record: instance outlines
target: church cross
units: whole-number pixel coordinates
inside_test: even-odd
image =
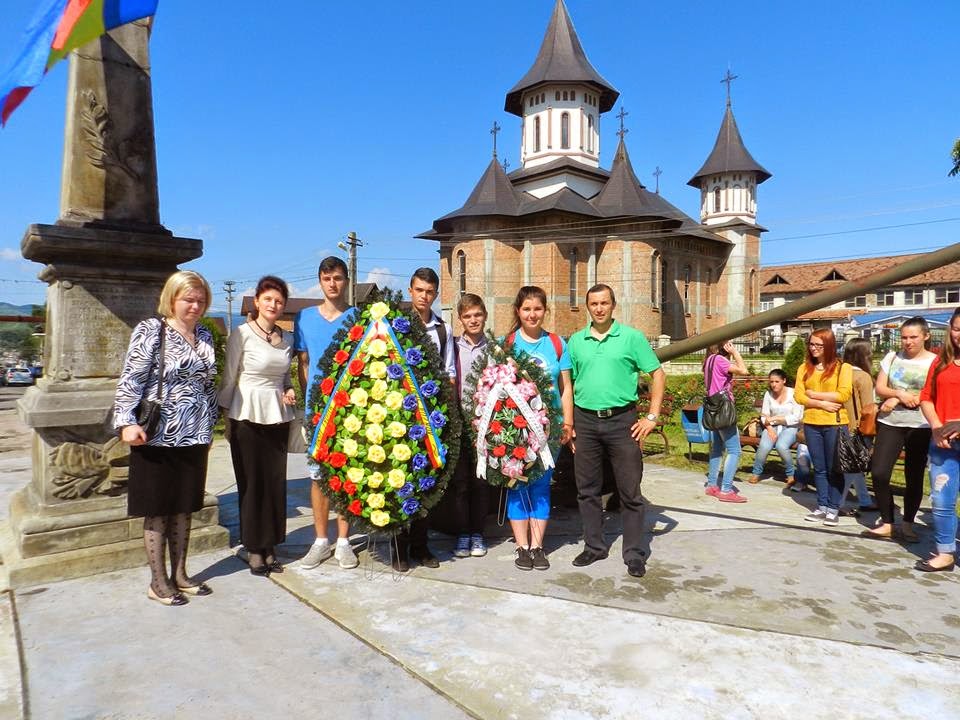
[[[624,127],[624,118],[630,114],[624,110],[623,106],[621,106],[620,112],[615,116],[619,119],[620,127],[616,134],[622,139],[629,130]]]
[[[734,79],[739,79],[737,75],[732,74],[730,68],[728,67],[725,77],[720,82],[727,85],[727,106],[729,107],[731,104],[731,85]]]
[[[659,178],[663,172],[659,166],[656,166],[655,170],[652,174],[654,175],[656,182],[656,191],[655,189],[656,194],[659,194]]]
[[[501,127],[495,120],[490,132],[493,137],[493,156],[496,157],[497,155],[497,134],[501,131]]]
[[[510,165],[509,161],[505,158],[502,164],[505,173],[507,172]]]

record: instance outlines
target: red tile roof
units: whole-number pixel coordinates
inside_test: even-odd
[[[759,274],[760,295],[805,292],[813,292],[837,286],[842,280],[822,280],[834,271],[847,280],[857,280],[889,268],[919,256],[922,254],[912,254],[897,256],[853,259],[837,261],[770,266],[763,267]],[[898,286],[935,285],[949,283],[960,283],[960,263],[953,263],[892,284]],[[768,284],[775,276],[779,276],[787,282]]]

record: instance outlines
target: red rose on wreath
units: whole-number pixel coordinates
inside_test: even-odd
[[[526,419],[522,415],[518,415],[513,418],[513,426],[519,429],[525,429],[528,425]]]
[[[338,350],[334,356],[334,361],[336,364],[341,365],[345,363],[349,357],[349,355],[346,351],[342,350]]]
[[[362,507],[361,503],[359,499],[354,499],[348,506],[348,511],[356,515],[360,515],[362,511]]]
[[[329,454],[329,464],[333,467],[338,469],[344,466],[347,460],[346,455],[341,452],[334,452]]]
[[[355,484],[348,480],[343,484],[343,489],[347,494],[349,496],[353,496],[356,492],[357,489]]]
[[[332,391],[334,386],[334,382],[332,378],[327,377],[323,379],[320,385],[320,390],[323,395],[329,396]]]
[[[361,339],[363,335],[364,330],[362,326],[358,325],[354,325],[348,332],[348,336],[350,340],[355,342]]]
[[[508,397],[505,402],[506,402],[506,406],[511,409],[516,409],[517,405],[516,404],[512,398]]]
[[[526,453],[526,449],[522,447],[515,447],[511,454],[515,458],[521,460],[525,459]]]
[[[501,411],[503,406],[503,402],[498,400],[495,404],[494,409],[495,412],[499,412]]]
[[[333,402],[335,406],[341,407],[345,407],[349,402],[349,396],[346,392],[341,390],[336,392],[333,397]]]
[[[341,479],[337,476],[332,476],[328,482],[329,487],[335,492],[340,492],[342,485]]]
[[[329,456],[329,449],[326,444],[322,444],[318,446],[315,457],[319,461],[323,462],[327,460]]]
[[[359,376],[362,372],[364,367],[364,362],[360,359],[351,361],[348,367],[348,371],[351,375],[355,376]]]
[[[498,434],[503,430],[502,424],[498,421],[495,420],[489,423],[489,431],[494,434]]]
[[[322,418],[321,413],[315,413],[312,419],[312,423],[315,427],[320,422],[321,416]]]
[[[506,453],[506,445],[498,445],[493,448],[491,452],[492,452],[493,456],[498,457],[503,457]]]
[[[336,433],[336,427],[334,423],[330,421],[327,425],[324,431],[324,439],[333,437]]]

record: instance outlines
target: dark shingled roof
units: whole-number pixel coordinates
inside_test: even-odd
[[[757,183],[759,184],[770,178],[771,174],[754,160],[744,145],[731,108],[728,103],[724,116],[714,147],[707,160],[698,172],[686,184],[696,188],[700,188],[700,179],[703,177],[728,172],[753,172],[757,174]]]
[[[537,198],[526,193],[520,214],[527,215],[550,210],[558,210],[593,217],[602,217],[602,214],[593,207],[590,202],[568,187],[564,188],[543,198]]]
[[[521,200],[520,194],[513,186],[495,157],[493,157],[487,168],[465,203],[461,208],[438,219],[447,220],[457,217],[470,216],[500,215],[513,216],[518,215]]]
[[[539,52],[533,66],[526,74],[507,94],[504,108],[507,112],[523,117],[522,95],[524,91],[540,84],[550,82],[576,82],[590,84],[599,91],[599,112],[603,113],[611,109],[619,96],[619,92],[608,83],[591,65],[581,45],[563,1],[557,0]]]
[[[593,178],[601,182],[606,182],[611,174],[604,169],[588,165],[567,157],[561,157],[549,162],[527,168],[521,168],[512,172],[507,176],[512,183],[523,181],[543,175],[557,175],[559,171],[568,170],[574,173]]]

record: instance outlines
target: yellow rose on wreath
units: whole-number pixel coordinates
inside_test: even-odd
[[[390,311],[390,306],[381,301],[372,304],[369,309],[370,316],[375,320],[379,320],[386,316]]]
[[[384,480],[384,475],[380,472],[374,472],[369,476],[367,484],[369,488],[374,489],[379,488],[382,484]],[[368,459],[369,457],[369,450],[368,448]],[[382,453],[382,448],[380,448],[380,449]]]
[[[374,510],[370,515],[370,520],[372,524],[378,527],[382,527],[386,525],[390,522],[390,515],[386,512],[378,510]]]
[[[401,462],[405,462],[410,459],[412,453],[410,449],[406,444],[398,443],[392,447],[391,457]]]
[[[368,346],[368,350],[370,355],[377,358],[382,357],[387,353],[387,345],[384,340],[377,338],[371,341]]]
[[[391,391],[385,396],[384,402],[388,409],[395,411],[400,409],[403,399],[403,394],[396,391]]]
[[[382,463],[386,458],[385,452],[382,446],[378,445],[372,445],[367,448],[367,458],[370,462],[377,463]]]
[[[367,393],[363,388],[357,387],[352,390],[349,397],[351,403],[357,406],[362,407],[366,406],[368,397]]]
[[[350,414],[343,420],[343,426],[346,431],[350,433],[355,433],[359,431],[363,425],[360,420],[355,414]]]
[[[407,430],[406,426],[402,423],[397,421],[392,421],[387,427],[386,431],[388,435],[394,438],[401,438],[406,434]]]
[[[381,443],[384,435],[382,426],[378,424],[371,424],[366,427],[365,436],[369,443],[377,444]]]
[[[376,401],[380,401],[384,399],[388,388],[387,382],[381,379],[374,380],[374,382],[369,392],[371,398]]]
[[[353,467],[348,469],[346,474],[348,479],[355,484],[360,484],[363,480],[365,472],[363,468]]]
[[[370,508],[375,509],[382,508],[385,504],[385,496],[381,493],[370,493],[367,498],[367,504]]]
[[[368,366],[368,370],[367,374],[372,378],[385,378],[387,369],[385,363],[381,361],[373,361]],[[378,343],[383,341],[374,341]]]
[[[398,489],[404,485],[406,481],[406,473],[402,470],[396,468],[389,471],[388,476],[388,483],[393,489]]]
[[[383,406],[378,403],[373,403],[367,411],[367,421],[370,423],[374,423],[378,424],[383,422],[387,415],[387,413]]]
[[[357,442],[351,438],[344,438],[342,445],[342,449],[344,454],[349,457],[354,457],[358,454],[359,447]]]

